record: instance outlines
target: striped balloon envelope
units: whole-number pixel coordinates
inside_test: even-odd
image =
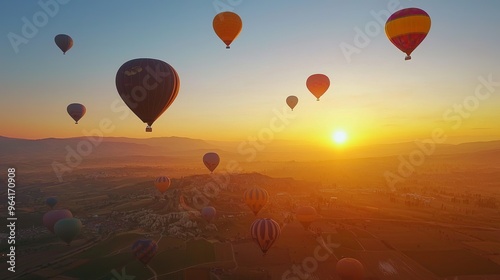
[[[426,37],[431,28],[431,20],[429,15],[423,10],[416,8],[408,8],[397,11],[388,18],[385,28],[386,34],[390,41],[399,49],[406,54],[405,60],[411,60],[411,54],[420,44]]]
[[[135,257],[145,265],[154,257],[157,251],[158,246],[155,241],[151,240],[143,239],[139,240],[138,240],[133,244],[132,249],[133,252]]]
[[[159,176],[161,177],[156,178],[154,182],[155,187],[157,188],[160,193],[165,193],[168,188],[170,187],[171,181],[168,177],[164,176]]]
[[[249,189],[244,192],[244,199],[246,204],[251,210],[254,214],[256,216],[261,209],[266,205],[269,199],[269,195],[265,189],[257,187]]]
[[[252,238],[259,246],[264,254],[265,255],[279,237],[281,230],[279,224],[275,221],[271,219],[268,218],[264,219],[258,219],[253,222],[251,226],[251,234]]]

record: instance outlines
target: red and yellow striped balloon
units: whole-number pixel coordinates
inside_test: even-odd
[[[250,209],[251,209],[255,216],[256,216],[261,209],[266,205],[269,199],[269,195],[266,190],[258,187],[254,187],[256,188],[248,189],[244,194],[244,198],[245,202]]]
[[[251,226],[251,234],[252,238],[259,246],[264,254],[264,256],[278,238],[280,234],[281,230],[279,224],[275,221],[271,219],[267,218],[265,219],[258,219],[253,222]]]
[[[386,34],[390,41],[400,50],[407,54],[405,60],[411,60],[411,54],[415,49],[426,37],[431,27],[431,20],[429,15],[423,10],[416,8],[408,8],[397,11],[388,18],[385,28]]]
[[[155,187],[156,187],[161,194],[165,193],[168,188],[169,188],[171,184],[171,180],[167,177],[165,176],[161,176],[157,178],[156,178],[154,182]]]

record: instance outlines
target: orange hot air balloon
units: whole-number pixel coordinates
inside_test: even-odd
[[[363,280],[364,278],[364,267],[361,262],[353,258],[342,258],[337,262],[336,267],[336,272],[338,276],[339,276],[341,280]]]
[[[167,63],[160,60],[147,58],[139,58],[127,62],[122,65],[117,72],[116,77],[116,87],[119,94],[127,106],[145,123],[147,123],[146,132],[152,132],[152,125],[169,107],[174,101],[177,96],[180,85],[179,77],[174,68]]]
[[[72,103],[67,106],[67,111],[70,116],[75,120],[75,124],[78,124],[78,121],[84,116],[86,112],[86,108],[84,105],[77,103]]]
[[[213,28],[218,37],[226,44],[226,49],[230,49],[230,45],[238,36],[242,29],[242,23],[241,19],[237,14],[232,12],[226,11],[227,12],[222,12],[216,15],[213,20]]]
[[[63,34],[57,34],[54,39],[56,44],[63,52],[64,55],[73,45],[73,40],[69,35]]]
[[[271,219],[265,218],[267,219],[258,219],[253,222],[251,226],[251,236],[254,241],[258,244],[264,254],[264,256],[279,237],[281,232],[279,224],[275,221]]]
[[[313,207],[309,206],[304,206],[299,208],[298,208],[296,212],[296,216],[297,220],[301,223],[304,228],[304,229],[308,229],[311,223],[317,220],[318,216],[316,211]]]
[[[319,102],[319,98],[326,92],[330,85],[330,81],[328,77],[326,75],[322,74],[313,74],[308,79],[307,78],[306,85],[309,90],[317,99]]]
[[[171,180],[167,177],[166,176],[162,176],[157,178],[156,178],[154,182],[155,187],[156,187],[161,194],[165,193],[168,188],[169,188],[171,184]]]
[[[244,192],[244,199],[246,204],[251,210],[254,214],[256,216],[261,209],[266,205],[269,199],[269,195],[265,189],[257,187],[249,189]]]
[[[286,100],[287,105],[293,110],[298,103],[298,98],[295,96],[288,96]]]
[[[406,54],[405,60],[411,60],[411,54],[415,49],[426,37],[431,27],[431,20],[429,15],[423,10],[416,8],[408,8],[397,11],[388,18],[385,28],[386,34],[390,41],[399,49]]]

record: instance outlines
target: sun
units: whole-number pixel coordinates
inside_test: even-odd
[[[336,144],[340,145],[345,143],[347,141],[348,137],[347,133],[345,131],[341,130],[336,130],[332,135],[332,141]]]

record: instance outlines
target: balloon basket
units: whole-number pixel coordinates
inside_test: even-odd
[[[147,126],[145,131],[148,132],[152,132],[152,127],[151,126]]]

